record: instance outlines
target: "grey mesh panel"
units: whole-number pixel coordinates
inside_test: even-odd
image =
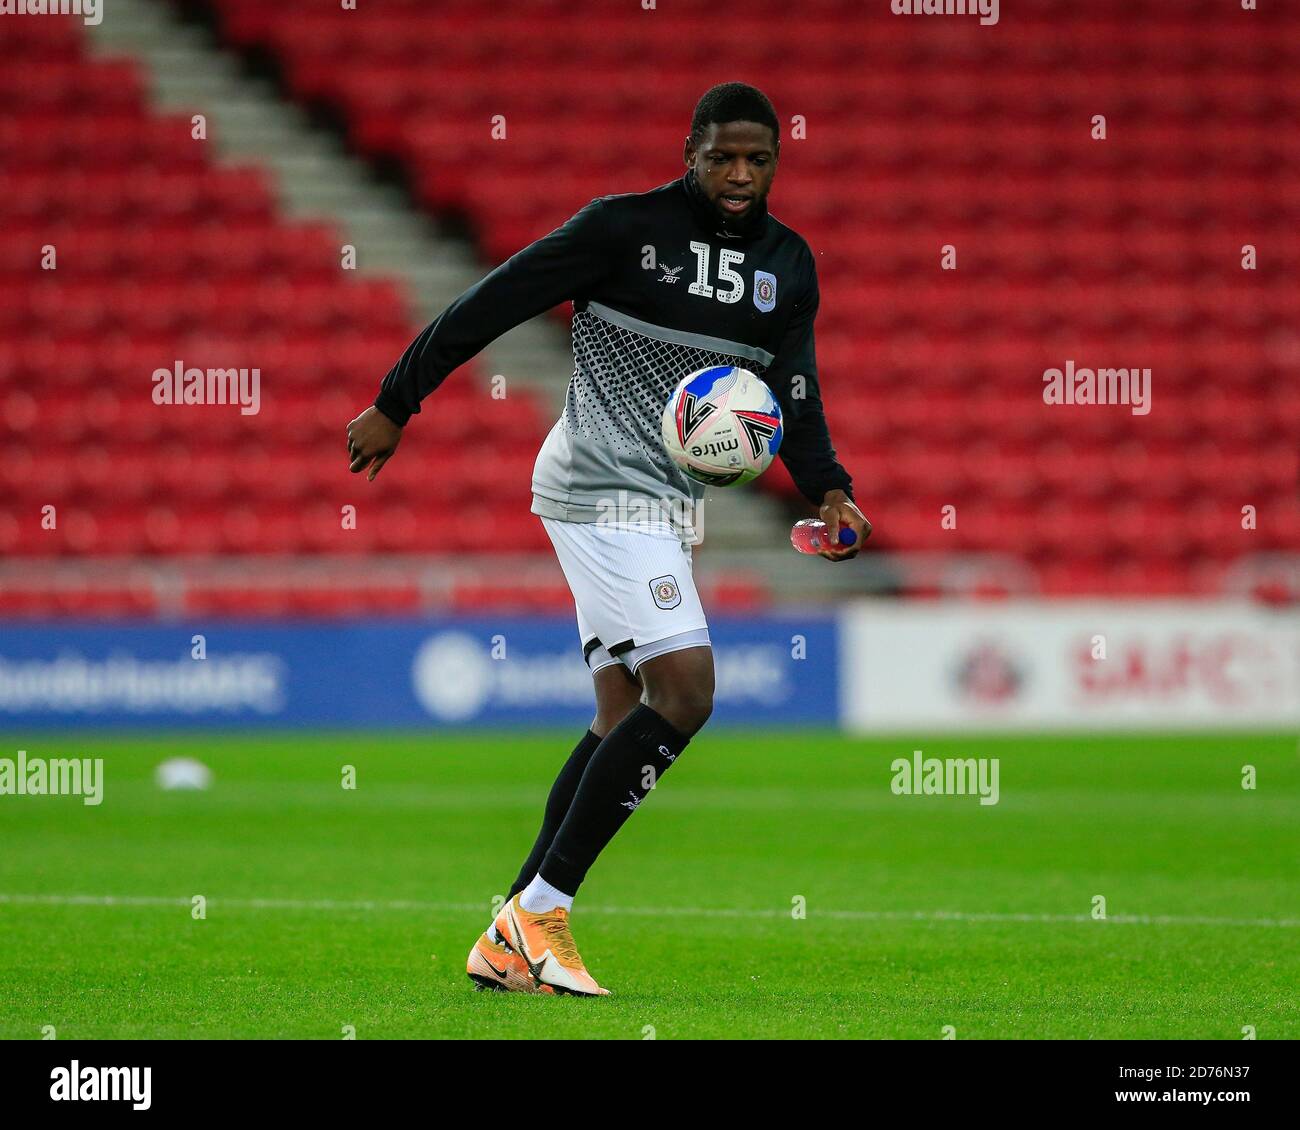
[[[762,377],[767,367],[750,347],[646,325],[647,334],[630,327],[643,324],[611,311],[608,319],[590,307],[574,314],[572,332],[575,367],[567,392],[564,412],[544,443],[533,472],[534,513],[561,520],[591,522],[610,515],[609,507],[624,499],[662,500],[670,506],[701,498],[705,488],[684,475],[669,458],[661,440],[661,415],[671,392],[686,374],[715,365],[739,365]],[[708,342],[714,349],[686,342]]]
[[[770,367],[774,359],[772,354],[758,347],[728,341],[724,339],[656,326],[593,301],[589,305],[589,310],[605,321],[658,341],[696,347],[706,351],[721,352],[758,363],[765,367]]]

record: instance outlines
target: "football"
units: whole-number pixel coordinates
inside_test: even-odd
[[[768,468],[776,454],[782,439],[782,420],[780,408],[768,387],[753,372],[734,366],[714,366],[691,373],[678,384],[665,407],[662,419],[662,438],[670,457],[690,477],[709,486],[734,486],[750,482]]]

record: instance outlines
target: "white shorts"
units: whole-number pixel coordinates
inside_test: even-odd
[[[578,629],[586,661],[593,672],[621,661],[634,675],[643,661],[678,649],[710,645],[705,616],[693,581],[691,551],[669,528],[632,528],[592,523],[576,523],[541,517],[541,521],[552,542],[575,601]]]

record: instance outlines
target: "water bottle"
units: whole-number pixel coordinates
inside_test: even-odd
[[[852,547],[857,539],[856,531],[841,522],[838,545],[830,543],[827,536],[827,525],[819,519],[812,518],[799,521],[793,527],[791,533],[791,542],[795,549],[804,554],[816,554],[825,549],[833,551]]]

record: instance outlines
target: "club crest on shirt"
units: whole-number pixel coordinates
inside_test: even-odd
[[[680,604],[681,596],[675,577],[671,575],[666,575],[650,580],[649,585],[656,605],[660,608],[665,610],[675,608]]]
[[[755,271],[753,297],[755,306],[762,312],[770,312],[776,307],[777,281],[774,275],[763,271]]]

